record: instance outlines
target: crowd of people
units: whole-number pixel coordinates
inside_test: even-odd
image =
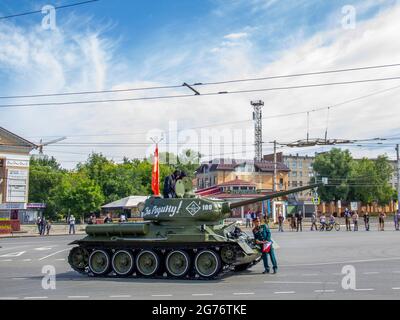
[[[36,221],[36,224],[38,228],[38,232],[40,236],[49,235],[50,233],[50,231],[52,226],[52,222],[51,220],[47,220],[44,216],[39,216]]]
[[[347,231],[359,231],[360,221],[363,223],[366,231],[370,231],[370,214],[362,209],[359,215],[358,211],[352,211],[346,208],[343,214]],[[331,230],[335,225],[339,225],[336,220],[338,215],[335,213],[327,215],[319,211],[317,214],[313,213],[310,220],[311,224],[310,231],[318,231]],[[303,232],[303,222],[304,216],[300,210],[296,213],[288,216],[288,220],[290,229],[292,231]],[[378,231],[385,231],[385,223],[387,216],[381,209],[378,213]],[[285,217],[280,213],[277,218],[278,226],[278,232],[284,232],[284,225]],[[400,210],[394,214],[394,224],[395,230],[400,231]],[[246,213],[246,227],[254,227],[250,223],[255,217],[251,216],[251,213]]]

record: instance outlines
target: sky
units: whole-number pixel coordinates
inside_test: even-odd
[[[306,138],[308,131],[311,138],[323,138],[327,129],[330,139],[367,139],[379,137],[390,137],[385,146],[373,144],[349,147],[355,157],[374,157],[385,152],[393,160],[395,156],[394,145],[400,140],[398,101],[400,94],[400,80],[284,90],[276,90],[224,95],[135,101],[7,108],[1,105],[117,99],[188,94],[192,93],[186,86],[167,89],[72,96],[6,99],[10,96],[110,90],[213,82],[400,63],[400,2],[393,0],[331,0],[327,1],[283,0],[101,0],[94,2],[57,10],[54,29],[43,28],[42,21],[47,15],[39,13],[0,20],[0,126],[37,143],[65,136],[67,140],[45,147],[45,153],[56,157],[66,168],[72,168],[80,161],[84,161],[90,152],[100,152],[119,162],[124,156],[142,158],[149,155],[155,148],[151,139],[163,139],[160,143],[161,150],[179,153],[188,148],[198,150],[207,158],[224,156],[252,158],[254,144],[251,100],[264,100],[263,127],[264,154],[272,151],[271,141],[290,142]],[[400,66],[341,73],[195,87],[203,94],[215,92],[249,90],[376,78],[399,77]],[[50,1],[16,0],[0,0],[0,17],[39,10],[46,5],[60,6],[81,2],[77,0]],[[315,147],[301,149],[279,148],[286,153],[312,154],[327,150],[331,147]],[[303,112],[297,115],[274,117],[280,114]],[[368,97],[341,105],[335,105],[364,96]],[[175,127],[177,134],[167,132]],[[223,141],[228,147],[220,149]],[[305,112],[323,108],[316,112]]]

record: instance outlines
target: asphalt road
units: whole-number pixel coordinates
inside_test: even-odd
[[[400,299],[400,232],[393,231],[349,232],[305,232],[301,233],[291,232],[278,233],[273,230],[273,237],[279,247],[276,252],[280,268],[278,274],[262,275],[262,262],[248,271],[228,275],[217,281],[191,281],[100,278],[90,278],[76,273],[68,266],[67,257],[69,248],[67,244],[73,240],[83,236],[58,236],[43,238],[0,239],[0,300],[11,299],[139,299],[147,300],[202,299],[213,300],[237,299],[241,300],[258,299]],[[342,268],[347,265],[354,266],[356,273],[356,290],[342,288]],[[54,266],[56,273],[56,290],[42,288],[42,268],[49,265]]]

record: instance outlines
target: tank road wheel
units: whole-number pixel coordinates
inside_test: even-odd
[[[155,275],[159,269],[160,265],[160,259],[158,255],[153,251],[149,250],[143,250],[137,255],[136,262],[136,267],[138,272],[142,275],[148,277]]]
[[[221,260],[219,256],[215,251],[209,250],[203,250],[198,253],[195,258],[195,269],[197,273],[201,276],[205,278],[211,278],[218,274],[220,270],[221,266]]]
[[[89,268],[92,273],[97,276],[105,275],[109,273],[111,268],[110,257],[109,255],[106,251],[102,250],[94,250],[91,254],[89,258]]]
[[[80,273],[84,273],[86,268],[88,265],[89,255],[88,251],[84,248],[80,247],[74,247],[70,252],[68,257],[68,261],[72,268],[76,271]]]
[[[189,271],[190,263],[190,259],[189,255],[185,252],[180,250],[176,250],[169,253],[166,258],[166,263],[165,261],[166,268],[169,274],[175,277],[184,277],[187,273]]]
[[[221,258],[223,262],[227,264],[231,264],[235,262],[236,260],[236,252],[234,247],[232,246],[226,246],[221,249]]]
[[[119,276],[124,276],[122,277],[128,276],[132,274],[134,270],[134,259],[132,253],[126,250],[119,250],[113,255],[112,260],[112,267],[114,272]]]

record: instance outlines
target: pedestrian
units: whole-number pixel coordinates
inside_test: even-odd
[[[400,230],[400,225],[399,227],[400,221],[400,208],[397,213],[396,211],[394,214],[394,218],[395,230],[398,231]]]
[[[321,227],[320,231],[324,231],[326,228],[326,217],[324,213],[323,212],[320,218],[320,221]]]
[[[52,225],[52,221],[53,220],[49,219],[46,224],[46,235],[48,236],[50,232]]]
[[[329,218],[329,225],[331,228],[332,230],[335,224],[335,218],[334,214],[331,214]]]
[[[250,228],[251,226],[251,220],[252,222],[251,218],[251,215],[249,211],[248,210],[245,216],[246,222],[246,228]]]
[[[69,228],[69,234],[73,233],[74,235],[75,233],[75,217],[71,214],[68,220]]]
[[[113,221],[110,213],[109,212],[104,220],[104,224],[113,223]]]
[[[260,245],[262,252],[262,257],[264,265],[264,270],[263,274],[270,273],[270,268],[268,262],[268,254],[271,260],[273,269],[273,273],[276,274],[278,268],[276,258],[274,253],[273,242],[271,238],[271,232],[269,228],[265,224],[263,225],[260,224],[260,220],[258,218],[253,221],[254,226],[253,233],[256,244]],[[265,249],[264,251],[264,247],[266,247]]]
[[[351,213],[347,207],[346,206],[344,213],[345,220],[346,226],[346,231],[351,231],[351,220],[350,222],[351,217]]]
[[[315,213],[315,211],[312,215],[311,220],[311,231],[314,231],[314,227],[315,227],[315,231],[317,231],[318,230],[317,225],[317,217]]]
[[[379,229],[380,231],[384,231],[384,225],[386,216],[384,212],[380,209],[379,210]]]
[[[120,217],[119,222],[122,223],[126,223],[126,218],[125,214],[121,214]]]
[[[292,214],[290,218],[291,231],[294,231],[296,228],[296,219],[294,214]]]
[[[280,232],[284,232],[283,228],[283,224],[285,219],[283,215],[281,214],[279,214],[278,219],[278,224],[279,226],[278,231]]]
[[[38,216],[36,220],[36,222],[38,230],[39,235],[41,235],[41,216]]]
[[[302,224],[303,216],[301,211],[299,211],[296,216],[297,224],[297,232],[299,232],[299,229],[301,233],[302,231]]]
[[[357,212],[358,211],[354,211],[353,215],[352,216],[354,228],[354,231],[358,231],[358,224],[359,216]]]
[[[252,224],[252,229],[254,227],[254,223],[253,222],[255,218],[256,220],[256,213],[253,211],[250,212],[250,213]]]
[[[363,216],[365,228],[366,231],[369,231],[370,227],[369,220],[369,216],[368,212],[365,212],[365,214],[363,210],[362,209]]]
[[[46,220],[44,216],[42,216],[40,223],[40,235],[44,236],[45,235],[46,227]]]

